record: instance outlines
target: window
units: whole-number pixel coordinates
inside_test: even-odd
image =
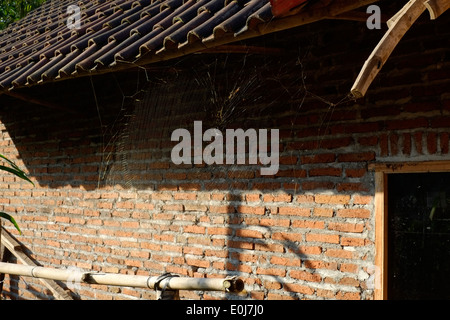
[[[441,162],[429,162],[419,164],[389,165],[374,165],[376,180],[375,213],[376,217],[376,264],[381,272],[381,286],[376,289],[375,299],[450,299],[450,293],[448,289],[450,285],[450,164]]]

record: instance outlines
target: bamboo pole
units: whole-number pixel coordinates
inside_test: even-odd
[[[240,292],[244,289],[244,285],[243,281],[234,277],[222,278],[194,278],[180,277],[169,275],[160,281],[158,276],[127,275],[123,274],[88,272],[75,272],[74,270],[50,268],[37,266],[32,266],[22,265],[0,262],[0,273],[31,277],[35,278],[48,279],[62,281],[72,281],[76,283],[99,284],[115,286],[121,286],[145,288],[160,290],[192,290],[207,291]]]
[[[6,230],[3,228],[1,228],[3,235],[1,243],[5,248],[7,250],[16,257],[18,261],[24,265],[33,267],[37,266],[35,262],[22,251],[22,247],[18,241]],[[59,300],[73,300],[69,295],[56,281],[40,278],[39,281],[45,285],[52,293],[55,298]]]

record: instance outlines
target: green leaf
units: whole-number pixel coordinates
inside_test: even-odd
[[[0,217],[2,217],[11,222],[19,232],[19,234],[23,234],[22,233],[18,225],[13,217],[6,213],[2,212],[0,212]]]
[[[11,168],[1,165],[0,166],[0,170],[6,171],[15,175],[22,179],[27,181],[33,184],[34,186],[34,184],[25,174],[25,173],[20,170],[15,169]]]
[[[34,185],[34,184],[27,176],[25,172],[18,167],[15,163],[4,156],[0,154],[0,158],[4,159],[4,160],[10,164],[12,168],[2,165],[0,165],[0,170],[6,171],[15,175],[22,179],[27,181]]]

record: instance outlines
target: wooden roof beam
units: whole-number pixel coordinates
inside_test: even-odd
[[[389,29],[366,61],[351,90],[351,93],[354,98],[362,98],[366,93],[369,87],[396,47],[406,33],[427,8],[430,12],[431,18],[434,19],[450,8],[450,0],[410,0],[403,8],[388,21]]]
[[[23,101],[48,108],[56,110],[64,111],[73,114],[77,114],[78,112],[79,111],[75,110],[47,101],[37,98],[28,95],[23,93],[19,93],[15,91],[9,90],[5,90],[7,91],[0,92],[0,95],[4,94]]]
[[[332,17],[328,18],[334,20],[343,20],[354,21],[365,22],[368,20],[368,16],[369,16],[366,12],[358,11],[354,10],[356,11],[351,11]],[[388,19],[387,15],[381,14],[381,22],[383,23],[387,23]]]
[[[429,10],[430,14],[432,20],[436,19],[446,11],[450,8],[450,1],[446,0],[429,0],[424,2],[425,7]]]

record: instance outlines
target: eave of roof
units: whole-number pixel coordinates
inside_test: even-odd
[[[320,0],[312,1],[306,15],[299,15],[296,11],[285,17],[273,17],[270,0],[113,0],[79,0],[77,4],[81,10],[81,29],[71,29],[67,28],[68,6],[73,4],[73,0],[48,0],[44,5],[36,9],[24,18],[0,32],[0,93],[16,89],[75,77],[112,72],[177,57],[234,42],[289,28],[327,18],[376,1],[377,0]]]

